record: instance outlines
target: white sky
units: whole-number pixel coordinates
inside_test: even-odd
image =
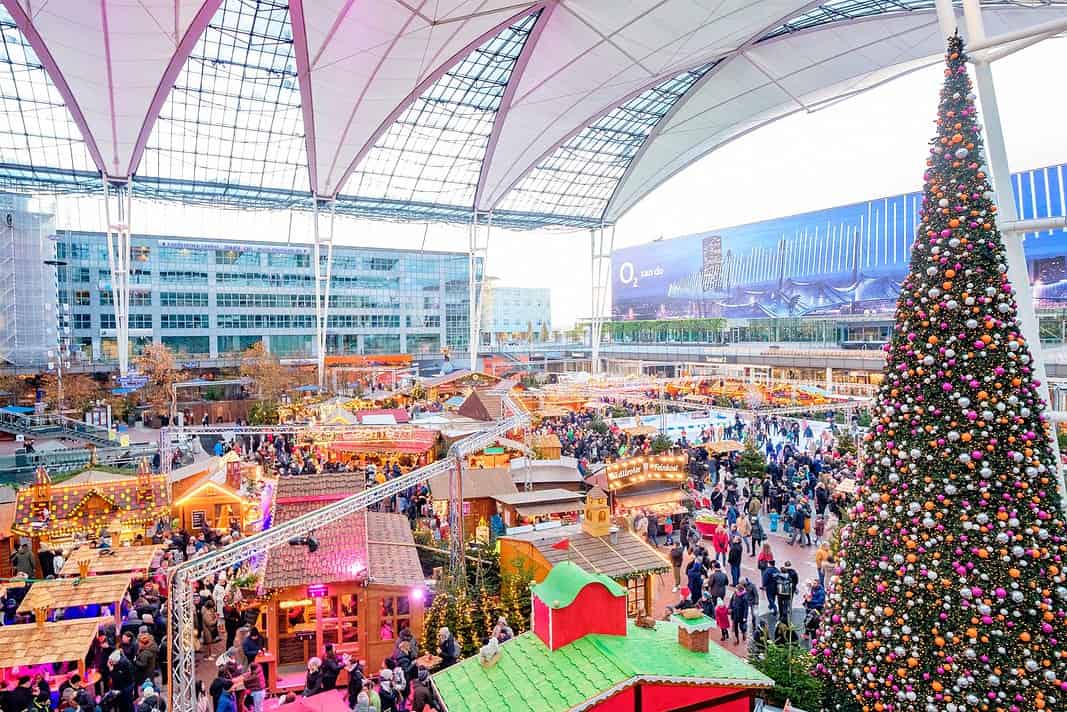
[[[689,167],[652,193],[619,221],[614,246],[619,247],[870,199],[920,189],[928,139],[933,135],[942,70],[936,65],[812,114],[798,114],[747,135]],[[994,72],[1011,170],[1016,171],[1067,162],[1067,92],[1063,91],[1062,72],[1067,63],[1067,38],[1046,41],[995,64]],[[487,272],[501,279],[500,285],[552,288],[553,328],[564,328],[590,313],[590,243],[588,231],[521,233],[493,230]],[[135,232],[235,239],[286,239],[290,234],[290,214],[211,210],[173,205],[134,203],[132,224]],[[459,227],[387,224],[337,218],[337,243],[418,249],[425,239],[425,249],[467,251],[466,231]],[[103,229],[100,200],[65,198],[57,216],[58,227]],[[308,242],[311,236],[307,215],[296,214],[292,221],[292,242]]]

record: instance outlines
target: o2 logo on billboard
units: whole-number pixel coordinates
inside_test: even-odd
[[[637,271],[632,262],[627,261],[621,264],[619,268],[618,275],[619,280],[622,285],[634,288],[638,286],[640,279],[660,277],[664,275],[664,270],[661,265],[653,268]]]

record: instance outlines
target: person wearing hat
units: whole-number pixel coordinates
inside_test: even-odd
[[[435,704],[434,696],[429,686],[429,674],[427,669],[422,666],[418,667],[417,676],[412,685],[412,710],[423,710],[427,705],[433,708]]]
[[[379,712],[394,712],[398,709],[399,701],[399,693],[394,687],[394,679],[393,670],[386,667],[379,672],[380,684],[378,692],[379,702]]]
[[[133,661],[135,672],[135,681],[139,686],[146,681],[151,681],[155,674],[158,656],[158,645],[152,635],[148,631],[140,633],[138,637],[138,648]]]
[[[166,705],[163,699],[159,696],[157,691],[151,681],[145,681],[141,686],[141,695],[136,708],[136,712],[165,712]]]
[[[344,669],[348,674],[346,697],[350,708],[355,707],[357,697],[362,690],[364,679],[363,670],[358,660],[346,653],[342,657],[342,664]]]

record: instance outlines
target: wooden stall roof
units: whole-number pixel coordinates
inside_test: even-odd
[[[558,461],[536,461],[527,461],[526,466],[511,468],[511,476],[516,485],[521,485],[528,481],[533,484],[562,483],[580,483],[584,480],[576,465],[572,466],[564,464]]]
[[[93,604],[113,604],[123,598],[130,585],[130,574],[114,574],[112,575],[91,576],[83,579],[73,578],[62,578],[37,582],[33,583],[18,609],[18,613],[26,613],[38,608],[49,609],[75,607]]]
[[[466,468],[462,469],[462,493],[465,500],[484,498],[517,493],[516,487],[512,480],[509,468],[505,467],[487,468]],[[433,499],[438,500],[449,500],[449,489],[450,473],[445,473],[432,478],[429,482]]]
[[[74,550],[67,558],[60,573],[61,576],[75,576],[79,574],[78,562],[86,559],[90,560],[89,573],[93,575],[124,572],[145,571],[149,569],[156,554],[160,551],[161,547],[154,545],[143,545],[141,546],[124,546],[111,549],[101,549],[84,546]]]
[[[735,440],[722,440],[705,443],[704,446],[710,454],[716,454],[740,451],[744,449],[744,444]]]
[[[534,546],[545,560],[552,565],[563,561],[570,560],[591,572],[604,574],[614,578],[629,578],[648,573],[655,573],[669,570],[670,565],[668,560],[639,537],[630,531],[623,530],[617,531],[617,541],[613,544],[608,536],[596,537],[583,531],[580,524],[506,536],[501,538],[524,541]],[[566,538],[570,543],[570,550],[553,549],[552,545]]]
[[[583,507],[583,499],[581,494],[573,491],[558,489],[550,489],[541,491],[526,491],[513,494],[493,496],[495,500],[514,507],[520,516],[538,516],[563,512],[575,511]]]
[[[114,622],[114,618],[87,618],[48,623],[39,628],[36,624],[24,624],[0,627],[0,669],[22,666],[28,666],[59,662],[73,662],[83,660],[88,651],[100,625]]]
[[[280,504],[291,501],[296,501],[314,498],[322,498],[332,501],[363,491],[366,483],[366,475],[355,472],[339,472],[330,474],[288,475],[278,478],[275,491],[275,501]]]
[[[562,447],[562,443],[557,435],[553,433],[545,433],[543,434],[534,435],[531,439],[531,446],[534,448],[544,448],[549,449]]]
[[[412,586],[421,583],[424,578],[410,525],[405,515],[366,511],[367,524],[368,578],[373,583],[385,585]]]

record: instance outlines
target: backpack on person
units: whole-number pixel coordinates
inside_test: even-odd
[[[778,595],[791,597],[794,593],[794,586],[792,578],[788,572],[784,571],[779,571],[776,575],[776,580]]]

